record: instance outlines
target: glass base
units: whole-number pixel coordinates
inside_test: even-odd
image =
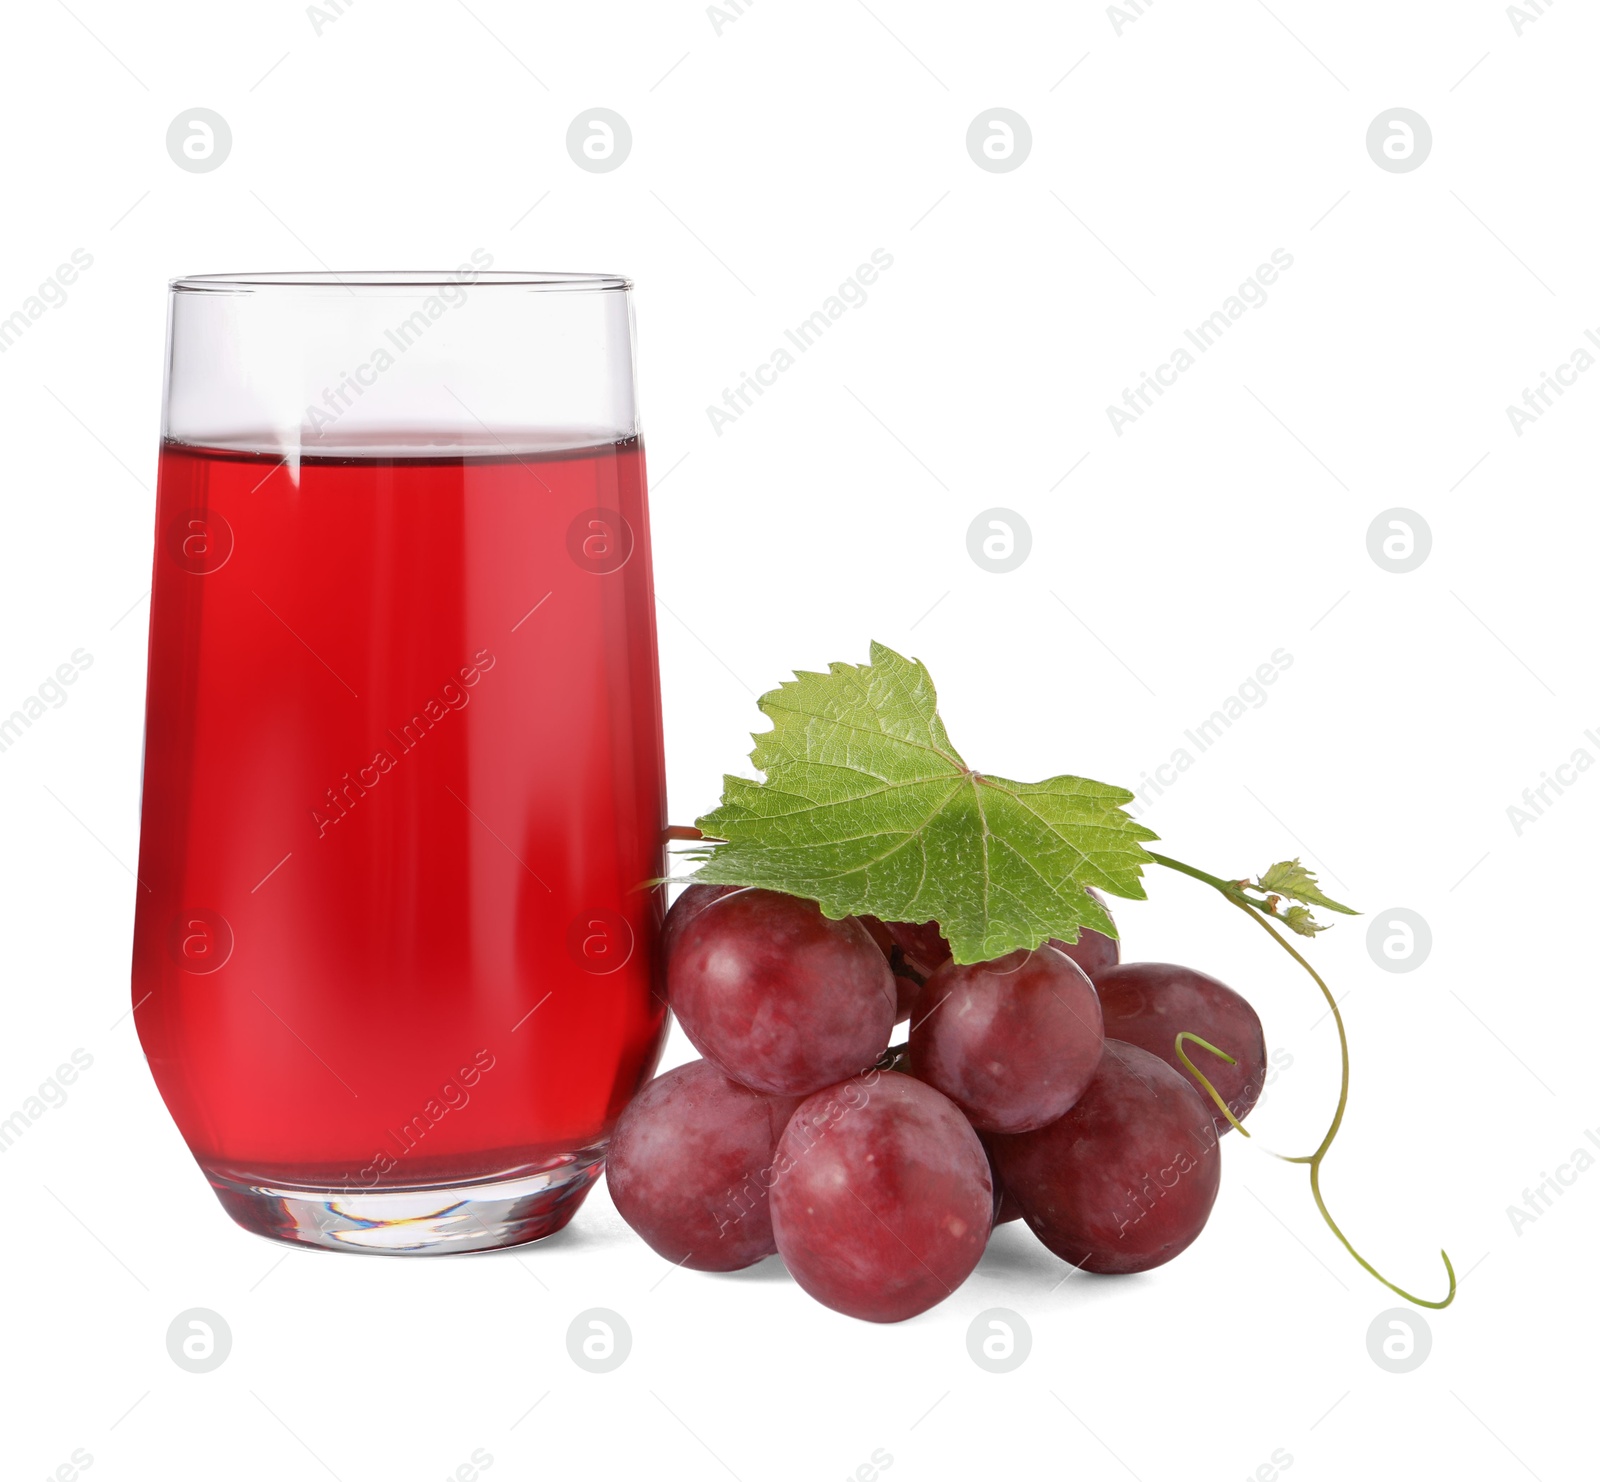
[[[389,1255],[438,1255],[493,1250],[539,1240],[565,1227],[600,1173],[604,1149],[591,1149],[564,1159],[558,1167],[480,1183],[360,1191],[295,1188],[278,1181],[256,1182],[208,1171],[208,1177],[225,1210],[243,1228],[264,1237],[329,1249]]]

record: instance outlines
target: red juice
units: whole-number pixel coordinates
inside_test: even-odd
[[[617,1115],[656,1064],[666,1009],[652,978],[663,872],[664,778],[643,449],[637,440],[553,454],[280,458],[167,444],[160,459],[133,993],[141,1042],[166,1105],[226,1205],[240,1189],[389,1191],[512,1180],[570,1167],[576,1207]]]

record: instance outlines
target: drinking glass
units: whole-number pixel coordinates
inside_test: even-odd
[[[255,1233],[337,1249],[429,1254],[516,1245],[562,1228],[596,1179],[614,1119],[657,1063],[666,1009],[653,975],[664,859],[664,773],[644,458],[635,405],[631,283],[617,276],[487,271],[470,262],[454,273],[273,273],[187,277],[171,283],[151,609],[133,993],[140,1043],[173,1120],[230,1216]]]

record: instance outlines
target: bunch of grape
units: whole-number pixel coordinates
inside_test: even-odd
[[[734,1271],[778,1252],[800,1286],[824,1304],[857,1318],[890,1323],[913,1316],[949,1296],[974,1269],[996,1224],[1018,1217],[1061,1259],[1096,1273],[1141,1272],[1170,1260],[1197,1238],[1220,1186],[1219,1138],[1231,1125],[1183,1067],[1177,1037],[1185,1031],[1232,1055],[1232,1064],[1190,1044],[1188,1053],[1240,1121],[1264,1086],[1266,1052],[1260,1021],[1243,998],[1209,975],[1166,963],[1120,963],[1117,941],[1095,932],[973,965],[956,965],[937,926],[825,917],[814,903],[761,889],[691,885],[669,911],[661,943],[670,1007],[701,1058],[655,1078],[621,1117],[608,1156],[608,1182],[618,1212],[661,1256],[696,1270]],[[910,1020],[908,1041],[890,1049],[895,1024]]]

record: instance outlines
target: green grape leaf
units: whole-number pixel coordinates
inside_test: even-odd
[[[1352,915],[1360,914],[1353,909],[1329,898],[1320,889],[1315,875],[1304,867],[1297,858],[1272,865],[1256,882],[1256,888],[1265,893],[1284,896],[1311,906],[1321,906],[1340,913]]]
[[[1287,908],[1281,919],[1290,930],[1299,935],[1306,937],[1313,937],[1319,932],[1328,929],[1328,925],[1316,922],[1307,906],[1295,905]]]
[[[938,712],[935,689],[925,666],[874,642],[868,665],[832,664],[826,674],[803,672],[758,700],[773,729],[754,735],[753,762],[765,781],[725,776],[722,803],[696,825],[719,844],[694,878],[699,882],[757,886],[815,900],[830,918],[867,913],[889,921],[938,922],[960,964],[983,961],[1054,938],[1073,943],[1085,927],[1115,937],[1115,927],[1087,888],[1142,901],[1141,868],[1152,861],[1142,842],[1158,837],[1123,811],[1131,791],[1069,775],[1024,784],[971,770],[951,743]]]

